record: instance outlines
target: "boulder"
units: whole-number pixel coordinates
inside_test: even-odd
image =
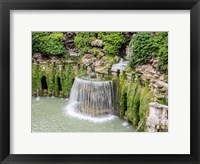
[[[91,45],[94,47],[102,47],[103,45],[103,44],[102,40],[97,39],[93,41],[92,40]]]

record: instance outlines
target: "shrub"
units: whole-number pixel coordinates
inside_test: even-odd
[[[151,41],[152,37],[152,33],[148,32],[140,32],[133,36],[130,42],[130,49],[131,49],[133,53],[131,57],[130,64],[133,68],[136,64],[143,64],[147,61],[154,50],[155,49],[153,43]]]
[[[33,32],[32,35],[32,49],[33,53],[39,52],[44,54],[51,55],[60,55],[64,54],[64,45],[63,38],[64,36],[62,32]]]
[[[118,49],[120,49],[122,45],[125,41],[125,38],[123,34],[121,33],[123,32],[99,32],[98,34],[99,40],[100,38],[103,42],[103,46],[104,44],[103,50],[104,50],[106,54],[111,55],[116,55],[118,51]]]
[[[120,32],[84,32],[78,32],[76,36],[75,37],[74,41],[77,48],[83,52],[83,53],[89,51],[87,50],[92,49],[91,42],[95,40],[97,38],[101,39],[103,42],[103,49],[107,55],[116,55],[116,52],[117,54],[119,47],[120,49],[122,45],[125,41],[125,38],[123,34]],[[98,52],[94,49],[92,50],[96,56]]]
[[[137,34],[133,36],[130,42],[129,46],[133,53],[130,60],[130,65],[132,68],[136,65],[139,64],[145,64],[154,53],[159,60],[159,69],[164,72],[167,72],[168,70],[168,33],[166,32],[158,32],[154,35],[150,32],[138,32]]]
[[[154,43],[158,45],[156,53],[157,57],[158,55],[159,63],[159,67],[161,71],[167,72],[168,70],[168,33],[164,32],[158,32],[154,38]]]
[[[77,48],[83,52],[83,53],[86,52],[92,47],[90,43],[96,39],[96,33],[94,32],[78,32],[75,37],[74,40],[74,41],[76,48]]]

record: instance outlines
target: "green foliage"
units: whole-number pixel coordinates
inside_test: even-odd
[[[33,53],[39,52],[44,54],[51,55],[60,55],[64,54],[64,45],[63,38],[64,36],[62,32],[32,32],[32,49]]]
[[[127,89],[125,85],[123,85],[121,90],[120,103],[119,101],[120,111],[120,117],[123,117],[125,113],[125,112],[127,109],[127,93],[126,89]]]
[[[106,54],[111,55],[116,55],[119,49],[125,41],[125,38],[123,34],[121,33],[123,32],[99,32],[98,34],[99,40],[100,38],[103,42],[103,46],[104,44],[103,50],[104,50]]]
[[[78,32],[75,37],[74,40],[74,41],[76,48],[77,48],[83,52],[83,53],[88,51],[91,47],[91,44],[90,43],[96,39],[96,33],[94,32]]]
[[[132,67],[137,64],[144,64],[149,58],[154,51],[154,46],[152,42],[152,37],[153,37],[152,33],[148,32],[140,32],[138,33],[132,37],[132,38],[129,45],[130,45],[130,48],[133,52],[133,54],[131,58],[130,64]]]
[[[73,65],[69,64],[64,67],[63,72],[61,69],[60,71],[57,65],[57,67],[54,75],[53,66],[54,65],[48,64],[46,66],[44,71],[41,66],[42,65],[38,65],[32,64],[32,89],[35,93],[37,89],[41,89],[41,80],[43,75],[44,77],[45,75],[48,88],[48,94],[51,95],[53,90],[54,90],[55,96],[62,96],[66,97],[69,95],[71,88],[73,84],[73,80],[75,77],[75,73],[73,70]],[[58,82],[58,77],[60,77],[60,82],[62,89],[62,91],[59,91]]]
[[[40,65],[32,64],[32,90],[35,91],[38,89],[41,89],[41,80],[43,73],[42,69]]]
[[[55,90],[55,95],[58,96],[59,96],[59,92],[58,81],[58,77],[62,76],[61,75],[61,73],[62,72],[58,71],[58,69],[56,69],[55,78],[55,83],[54,90],[55,88],[54,92]]]
[[[156,53],[159,59],[159,67],[161,71],[166,71],[164,72],[168,71],[168,33],[164,32],[159,32],[154,38],[154,42],[157,43],[158,46],[157,49]]]
[[[168,105],[168,99],[164,98],[160,100],[157,102],[164,105]]]
[[[158,32],[154,35],[150,32],[138,32],[137,34],[133,36],[129,45],[133,53],[130,60],[130,66],[133,67],[138,64],[145,64],[150,58],[154,53],[158,58],[159,60],[159,69],[164,72],[167,72],[168,68],[168,33],[166,32]]]
[[[91,49],[92,54],[96,57],[99,53],[99,52],[98,48],[95,47]]]
[[[121,77],[119,86],[121,90],[119,102],[120,116],[121,117],[123,117],[127,109],[127,89],[126,82],[126,78],[123,74]]]
[[[124,117],[125,116],[135,127],[139,127],[140,132],[141,131],[145,131],[147,129],[146,124],[146,120],[148,116],[149,108],[149,103],[153,100],[154,96],[152,92],[148,89],[148,84],[145,84],[145,86],[143,86],[140,84],[140,80],[135,81],[133,80],[130,82],[129,82],[123,78],[122,77],[120,83],[122,87],[121,87],[120,106],[120,117]]]
[[[55,83],[53,84],[53,77],[52,75],[52,80],[50,84],[54,85],[52,86],[54,87],[52,87],[55,92],[55,96],[61,96],[65,97],[69,96],[70,91],[73,84],[73,79],[75,78],[75,74],[73,70],[73,66],[72,64],[68,64],[63,67],[63,70],[59,70],[59,69],[58,65],[55,73]],[[62,91],[59,91],[58,80],[58,78],[60,78],[60,82],[62,89]]]
[[[129,86],[128,88],[127,101],[127,112],[125,113],[127,118],[132,122],[134,126],[137,126],[138,124],[139,119],[138,112],[139,110],[140,96],[141,87],[140,86],[139,81],[132,81]]]
[[[66,66],[65,67],[65,68],[63,72],[62,71],[61,84],[62,86],[63,96],[68,96],[72,87],[73,83],[73,80],[75,75],[73,71],[73,66],[69,64]]]
[[[36,64],[32,64],[32,88],[35,92],[37,90],[38,86],[38,80],[37,82],[38,76],[37,71],[38,73]]]
[[[79,66],[77,72],[77,76],[80,75],[88,74],[87,73],[87,69],[81,66]]]
[[[48,91],[49,95],[53,93],[51,92],[54,90],[54,86],[53,79],[54,81],[53,75],[54,77],[53,72],[53,65],[47,64],[45,70],[46,80],[48,88]]]
[[[120,32],[84,32],[78,32],[76,36],[75,37],[74,41],[77,48],[81,50],[82,52],[86,52],[90,49],[92,49],[92,50],[92,52],[94,55],[98,55],[98,53],[97,49],[93,49],[92,48],[91,43],[91,42],[95,40],[96,38],[97,37],[103,41],[103,49],[107,55],[116,55],[118,51],[119,47],[120,49],[122,45],[125,41],[125,38],[123,34]]]
[[[153,96],[153,93],[148,89],[148,85],[146,83],[145,87],[142,88],[140,98],[139,113],[139,115],[140,121],[138,125],[140,126],[139,130],[142,131],[146,131],[147,127],[146,122],[149,112],[149,104],[152,100]]]

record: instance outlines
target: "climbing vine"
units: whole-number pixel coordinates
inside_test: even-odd
[[[137,126],[139,117],[138,116],[139,105],[140,91],[140,86],[139,81],[133,82],[135,81],[132,81],[129,86],[128,88],[127,103],[127,112],[125,113],[127,118],[132,122],[134,126]]]
[[[42,76],[45,76],[46,78],[46,82],[48,90],[48,94],[49,96],[52,95],[52,91],[54,91],[56,97],[57,96],[61,96],[65,97],[69,96],[70,91],[73,84],[73,80],[75,77],[76,76],[74,71],[73,69],[73,65],[69,64],[67,64],[64,68],[60,70],[58,65],[54,71],[54,66],[48,63],[47,63],[45,67],[45,69],[43,69],[41,65],[32,64],[32,89],[34,93],[35,91],[36,93],[37,89],[42,90],[41,85],[42,87],[42,80],[41,82]],[[61,86],[61,90],[59,90],[59,85]],[[60,85],[58,79],[58,78],[60,78]]]
[[[123,117],[127,109],[127,91],[126,78],[125,74],[123,74],[120,79],[119,87],[121,91],[120,94],[119,105],[120,111],[119,115],[120,113],[120,117]]]
[[[73,78],[74,80],[75,76],[73,69],[73,66],[69,64],[66,66],[65,67],[62,74],[61,81],[63,96],[68,96],[72,87],[73,83]]]
[[[148,89],[148,84],[144,84],[144,86],[141,84],[139,79],[137,80],[132,79],[131,82],[124,77],[121,77],[120,82],[121,87],[120,102],[120,117],[124,117],[131,122],[136,127],[138,127],[138,130],[141,131],[146,131],[147,127],[146,126],[146,121],[148,114],[149,108],[149,104],[152,100],[154,96],[153,97],[153,93]]]
[[[148,89],[148,85],[146,83],[145,87],[142,88],[140,98],[139,112],[139,116],[140,120],[138,125],[140,126],[139,130],[141,131],[145,131],[147,128],[146,122],[149,112],[149,103],[152,101],[153,97],[153,93]]]
[[[46,66],[45,70],[46,68],[45,72],[46,78],[46,80],[48,88],[48,94],[51,95],[53,90],[54,90],[53,75],[54,77],[53,70],[53,65],[50,65],[49,62]]]
[[[32,89],[35,93],[37,90],[37,89],[41,90],[41,79],[43,74],[42,67],[41,66],[36,64],[32,64]]]

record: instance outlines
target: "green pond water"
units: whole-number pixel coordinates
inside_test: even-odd
[[[32,98],[32,132],[134,132],[135,128],[124,120],[119,118],[118,116],[113,115],[109,115],[98,117],[93,117],[82,114],[74,111],[68,107],[67,109],[68,100],[63,98],[39,97],[41,98]]]

